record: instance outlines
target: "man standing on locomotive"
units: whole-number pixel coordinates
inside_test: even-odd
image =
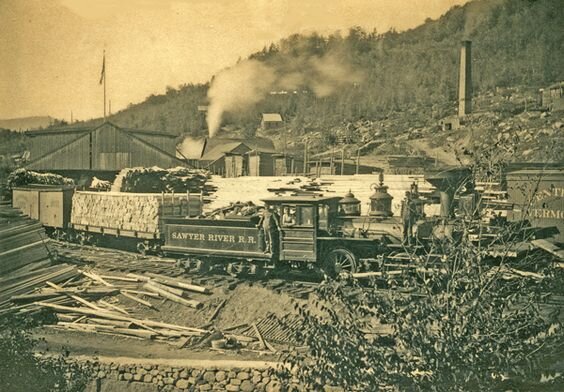
[[[267,208],[263,209],[262,214],[257,226],[261,228],[264,234],[265,244],[265,248],[264,253],[273,253],[273,239],[278,237],[275,235],[280,231],[280,226],[277,214],[272,205]]]
[[[403,242],[408,245],[412,243],[413,231],[413,226],[417,218],[417,212],[415,203],[411,196],[411,192],[407,191],[405,193],[405,198],[402,203],[402,211],[401,211],[403,226]]]
[[[282,220],[282,226],[287,227],[291,227],[295,225],[296,224],[295,213],[294,211],[290,210],[290,208],[288,207],[284,207],[283,211]]]

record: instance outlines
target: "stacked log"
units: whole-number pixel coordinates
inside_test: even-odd
[[[71,223],[73,224],[159,234],[160,230],[160,217],[173,215],[196,216],[200,214],[202,201],[200,195],[190,194],[166,194],[103,192],[75,192],[72,203]]]
[[[205,185],[208,179],[208,173],[202,170],[180,167],[169,169],[164,169],[157,167],[149,168],[128,168],[121,171],[116,178],[112,186],[111,190],[117,192],[151,193],[172,192],[197,192],[204,191],[204,194],[213,189]]]
[[[19,186],[24,186],[30,184],[61,185],[74,185],[74,181],[72,179],[64,177],[60,175],[51,173],[40,173],[32,171],[23,168],[17,169],[10,174],[8,178],[8,189]]]

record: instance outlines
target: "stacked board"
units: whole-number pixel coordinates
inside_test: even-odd
[[[47,246],[48,238],[46,233],[40,222],[31,219],[23,214],[18,210],[13,208],[8,204],[0,204],[0,276],[12,271],[24,267],[29,264],[49,261],[50,257],[49,250]]]
[[[96,192],[75,192],[72,202],[71,224],[76,225],[156,234],[160,234],[160,218],[164,216],[200,216],[202,203],[200,194],[166,194],[144,193]]]

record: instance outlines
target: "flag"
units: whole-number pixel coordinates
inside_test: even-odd
[[[99,84],[102,84],[105,78],[105,52],[104,50],[103,61],[101,73]]]

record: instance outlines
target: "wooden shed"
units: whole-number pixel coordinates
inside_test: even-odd
[[[550,86],[545,89],[540,89],[541,99],[541,104],[542,108],[547,109],[553,111],[560,111],[564,110],[564,81],[562,82],[556,83]]]
[[[275,171],[274,168],[274,164],[273,153],[255,150],[247,152],[248,166],[248,176],[273,176]]]
[[[374,166],[357,164],[357,162],[353,160],[344,160],[344,162],[340,160],[332,160],[329,159],[325,160],[321,159],[319,160],[308,161],[307,165],[309,174],[317,176],[328,175],[343,175],[366,174],[373,174],[381,171],[381,168]]]
[[[274,175],[277,176],[293,175],[298,174],[303,174],[303,159],[290,155],[284,154],[274,154],[273,157]]]
[[[240,154],[226,153],[224,157],[225,167],[225,177],[230,177],[230,178],[242,176],[246,174],[246,161],[244,155]]]
[[[235,142],[230,142],[223,144],[219,144],[210,149],[205,152],[200,161],[200,167],[205,168],[212,172],[214,174],[223,175],[231,177],[237,175],[234,175],[238,170],[232,166],[236,156],[241,156],[251,149],[246,144],[239,141]],[[230,175],[228,175],[228,169]]]
[[[282,117],[279,113],[263,113],[262,116],[261,122],[261,126],[262,130],[271,129],[277,128],[285,124],[284,123]]]
[[[70,171],[118,171],[127,167],[156,166],[167,168],[184,165],[184,162],[175,156],[176,144],[176,135],[155,131],[121,128],[109,122],[105,122],[101,125],[93,127],[75,128],[59,128],[31,131],[26,133],[30,140],[30,161],[26,167],[35,170]]]

